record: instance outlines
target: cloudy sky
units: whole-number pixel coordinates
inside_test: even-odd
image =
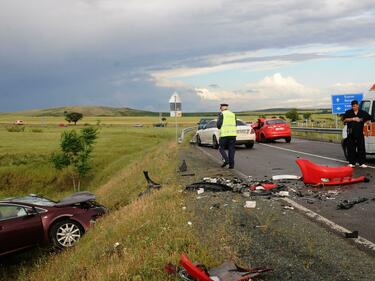
[[[375,81],[375,6],[372,0],[322,0],[308,1],[286,0],[191,0],[187,1],[161,0],[0,0],[0,111],[8,111],[69,105],[103,105],[121,107],[131,107],[150,110],[168,110],[168,98],[175,90],[182,96],[184,111],[208,111],[217,110],[217,105],[224,101],[230,103],[235,110],[249,110],[274,107],[310,107],[329,106],[331,93],[365,92]]]

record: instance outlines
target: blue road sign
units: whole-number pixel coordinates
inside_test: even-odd
[[[332,114],[341,114],[346,112],[344,111],[351,109],[351,101],[356,100],[360,103],[362,101],[363,97],[363,93],[355,93],[353,94],[346,94],[336,95],[332,95]]]

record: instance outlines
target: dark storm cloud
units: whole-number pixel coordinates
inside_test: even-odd
[[[245,52],[267,48],[285,48],[309,44],[363,45],[375,38],[375,22],[373,1],[300,1],[292,0],[278,1],[212,0],[200,1],[194,0],[182,2],[170,0],[141,1],[103,0],[2,0],[0,7],[0,111],[72,104],[96,104],[158,109],[175,89],[182,90],[187,110],[198,108],[199,101],[191,88],[177,86],[165,88],[157,86],[150,73],[161,70],[185,67],[210,66],[217,64],[242,63],[250,61],[285,60],[300,61],[318,58],[321,54],[316,53],[254,58],[242,58],[218,62],[209,59],[213,55],[217,57],[230,53]]]

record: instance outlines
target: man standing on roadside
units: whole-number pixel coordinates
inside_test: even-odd
[[[353,100],[351,103],[352,109],[346,111],[343,117],[343,121],[347,126],[347,136],[348,158],[349,162],[348,166],[355,167],[356,163],[359,163],[360,167],[367,168],[367,165],[365,164],[366,156],[365,143],[363,131],[364,125],[367,122],[371,120],[371,117],[366,111],[359,109],[359,105],[357,100]]]
[[[220,105],[220,111],[217,122],[217,127],[220,131],[219,150],[224,160],[224,162],[221,167],[225,167],[225,166],[229,165],[229,169],[233,169],[234,167],[235,146],[237,133],[236,118],[235,114],[228,110],[228,104],[224,103]],[[228,156],[224,149],[228,148]]]

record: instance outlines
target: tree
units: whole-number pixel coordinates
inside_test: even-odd
[[[65,114],[65,120],[69,122],[69,123],[73,122],[75,126],[77,122],[83,118],[83,114],[82,113],[74,112],[68,112],[66,113]]]
[[[290,119],[293,122],[298,120],[299,119],[299,115],[297,109],[292,109],[285,114],[286,118]]]
[[[91,168],[90,163],[91,153],[93,149],[94,144],[98,134],[98,129],[91,127],[86,127],[81,130],[79,135],[75,130],[67,131],[63,132],[61,136],[60,144],[61,152],[52,154],[51,160],[54,165],[56,169],[61,170],[65,168],[71,169],[72,175],[73,186],[75,191],[79,191],[81,178],[85,176]]]
[[[306,112],[307,113],[303,113],[303,117],[306,121],[307,118],[307,120],[311,118],[312,113]]]

